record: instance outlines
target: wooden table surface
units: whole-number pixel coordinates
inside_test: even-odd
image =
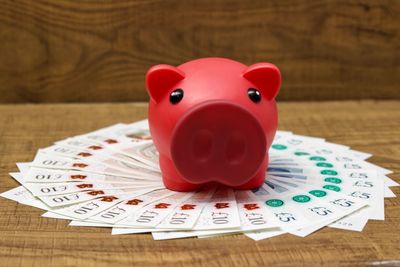
[[[286,266],[313,265],[380,265],[391,266],[400,265],[400,198],[385,199],[386,221],[370,221],[362,233],[326,228],[305,238],[296,237],[288,234],[266,240],[255,242],[242,235],[229,236],[206,239],[184,239],[164,241],[154,241],[149,234],[117,236],[110,236],[110,229],[75,227],[69,227],[67,221],[39,217],[43,212],[35,208],[26,206],[1,198],[0,203],[0,266],[108,266],[198,266],[264,266],[273,264]],[[355,102],[313,102],[279,103],[280,121],[279,128],[301,134],[323,137],[330,141],[348,145],[356,149],[374,154],[370,161],[395,171],[391,177],[400,182],[400,101],[375,102],[371,101]],[[2,192],[18,185],[7,173],[16,170],[15,162],[28,161],[32,160],[38,148],[49,146],[54,141],[119,122],[129,122],[145,118],[147,110],[146,104],[43,104],[39,105],[0,105],[0,191]],[[392,188],[398,196],[400,187]]]

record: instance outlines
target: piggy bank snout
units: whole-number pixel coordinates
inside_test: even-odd
[[[172,134],[171,147],[171,157],[176,168],[185,180],[191,183],[198,184],[213,181],[221,183],[229,186],[238,186],[243,184],[250,180],[260,168],[266,156],[266,136],[263,128],[255,116],[239,105],[225,101],[210,101],[196,106],[188,110],[178,122]]]

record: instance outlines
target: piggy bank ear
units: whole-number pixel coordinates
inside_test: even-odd
[[[275,98],[278,93],[281,83],[281,75],[279,69],[274,65],[270,63],[257,63],[252,65],[245,69],[243,73],[243,77],[253,83],[256,88],[260,90],[262,95],[266,97],[269,100]]]
[[[167,92],[177,83],[182,80],[185,76],[184,72],[173,66],[162,64],[153,66],[149,69],[146,75],[146,85],[150,96],[156,103],[160,101]]]

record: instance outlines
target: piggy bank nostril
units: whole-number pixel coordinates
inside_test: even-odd
[[[240,164],[244,158],[246,153],[246,142],[245,138],[242,134],[236,133],[232,133],[228,138],[225,147],[225,157],[228,164],[233,165]]]
[[[203,163],[207,161],[208,161],[209,157],[210,157],[213,144],[213,136],[211,132],[207,130],[203,129],[194,133],[193,139],[191,143],[192,147],[192,156],[194,161],[199,163]]]

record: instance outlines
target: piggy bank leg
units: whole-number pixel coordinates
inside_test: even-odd
[[[177,171],[173,163],[170,159],[165,156],[160,155],[160,166],[162,173],[164,185],[169,189],[175,191],[179,191],[184,192],[189,191],[193,191],[199,188],[201,185],[197,184],[193,184],[188,182],[182,178],[182,177]]]
[[[266,170],[268,163],[268,157],[266,157],[266,158],[259,169],[259,170],[254,177],[244,184],[239,186],[235,187],[235,189],[242,190],[249,190],[257,188],[261,186],[264,182],[266,178]]]

